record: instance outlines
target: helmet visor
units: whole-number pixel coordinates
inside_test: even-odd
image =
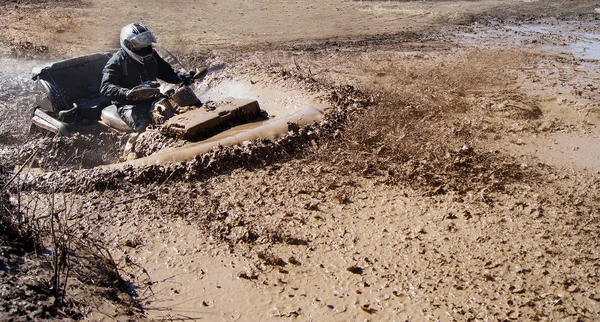
[[[133,47],[132,50],[136,51],[149,46],[156,42],[156,38],[154,37],[153,33],[149,31],[145,31],[135,36],[130,39],[132,47]]]

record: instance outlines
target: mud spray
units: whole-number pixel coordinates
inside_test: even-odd
[[[0,121],[0,159],[3,165],[10,168],[19,164],[21,159],[27,158],[30,153],[21,145],[28,141],[31,110],[34,101],[33,94],[33,87],[30,78],[32,68],[43,63],[30,60],[25,61],[13,58],[4,57],[0,59]]]
[[[138,166],[176,162],[184,162],[192,159],[196,156],[208,152],[216,146],[232,146],[261,138],[274,139],[284,136],[288,133],[290,123],[299,126],[305,126],[321,119],[328,106],[322,103],[318,94],[308,92],[272,82],[241,79],[226,79],[217,82],[211,81],[198,85],[195,92],[202,102],[220,101],[235,98],[252,99],[258,101],[261,108],[269,114],[269,120],[250,123],[234,127],[205,140],[186,144],[180,147],[163,149],[149,156],[129,161],[124,164]],[[123,164],[117,164],[106,167],[115,169],[122,166]]]
[[[202,102],[213,101],[219,101],[231,97],[257,100],[263,110],[267,111],[271,119],[278,119],[287,117],[297,112],[313,105],[317,102],[318,95],[279,84],[242,79],[226,79],[215,84],[211,83],[205,84],[204,83],[199,86],[196,92]]]
[[[8,132],[23,134],[28,128],[28,118],[33,100],[32,93],[32,83],[29,77],[31,73],[32,68],[40,64],[40,62],[32,61],[25,61],[9,58],[0,58],[0,116],[3,120],[0,125],[0,133],[10,133]],[[7,144],[9,140],[2,140],[1,144]]]

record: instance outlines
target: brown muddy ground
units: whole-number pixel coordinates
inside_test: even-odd
[[[599,203],[599,120],[598,15],[594,1],[552,1],[388,2],[364,1],[314,2],[177,2],[177,6],[165,2],[19,1],[2,3],[0,40],[7,55],[0,95],[3,119],[2,136],[3,183],[11,180],[6,211],[25,223],[29,217],[42,232],[48,223],[48,210],[58,214],[74,251],[66,309],[51,310],[52,297],[42,295],[44,264],[53,250],[49,241],[40,257],[19,255],[19,244],[7,243],[0,264],[3,282],[0,318],[20,320],[81,314],[92,320],[297,320],[301,321],[392,320],[541,320],[590,321],[600,318]],[[332,107],[325,120],[274,141],[259,141],[239,148],[221,148],[183,164],[111,170],[88,166],[112,162],[125,139],[108,134],[60,139],[27,134],[25,108],[28,103],[26,74],[38,61],[113,47],[109,37],[134,16],[155,30],[162,45],[172,49],[185,64],[226,63],[228,69],[218,76],[298,87],[325,97]],[[29,162],[42,170],[23,170],[15,177],[14,172]]]

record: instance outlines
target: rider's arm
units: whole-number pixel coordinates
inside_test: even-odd
[[[103,70],[103,75],[100,88],[100,93],[110,100],[115,101],[127,101],[126,97],[128,89],[121,86],[119,81],[123,78],[121,65],[114,55],[107,63]]]
[[[158,66],[157,77],[162,80],[169,83],[176,84],[182,81],[181,76],[180,78],[179,73],[174,70],[173,67],[155,52],[154,53],[154,58],[156,59]]]

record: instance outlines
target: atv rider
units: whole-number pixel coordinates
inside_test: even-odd
[[[144,132],[152,120],[151,111],[153,102],[159,91],[152,92],[148,95],[139,95],[132,91],[133,87],[150,82],[156,82],[157,78],[172,84],[189,81],[193,76],[193,72],[176,72],[171,65],[164,60],[152,47],[156,40],[152,32],[142,25],[137,23],[127,25],[121,29],[120,38],[120,49],[110,58],[103,70],[100,92],[116,106],[119,116],[133,129],[139,133]]]

